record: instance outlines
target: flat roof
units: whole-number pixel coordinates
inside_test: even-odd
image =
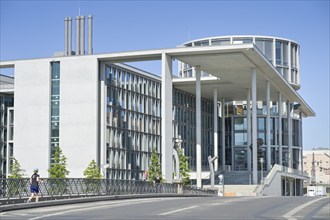
[[[175,59],[195,67],[200,66],[201,70],[210,74],[215,77],[202,79],[202,84],[201,89],[202,97],[213,99],[213,88],[218,88],[218,99],[246,100],[247,89],[252,87],[251,78],[252,68],[255,68],[257,73],[257,99],[266,101],[266,81],[270,81],[270,97],[272,101],[278,101],[278,93],[281,93],[283,101],[295,102],[300,104],[299,108],[302,112],[304,117],[315,116],[315,112],[311,108],[283,77],[254,44],[237,44],[233,45],[208,46],[200,47],[181,47],[165,49],[147,50],[85,55],[81,56],[93,58],[103,62],[112,63],[117,63],[138,61],[161,60],[163,55],[168,55]],[[177,88],[195,94],[195,78],[173,78],[173,85]],[[0,68],[14,67],[16,62],[20,62],[24,60],[18,60],[16,61],[0,61]],[[50,59],[64,59],[77,58],[80,56],[68,56],[66,57],[58,57]]]

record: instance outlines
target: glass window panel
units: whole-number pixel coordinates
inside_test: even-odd
[[[52,71],[52,79],[59,79],[60,77],[60,63],[58,62],[53,62],[51,63]]]

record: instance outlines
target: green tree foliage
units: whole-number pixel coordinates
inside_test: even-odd
[[[54,159],[54,163],[52,163],[50,169],[48,169],[50,179],[51,178],[66,178],[66,177],[69,173],[69,171],[67,169],[67,159],[63,153],[59,146],[56,146],[55,152],[53,156]]]
[[[102,179],[103,177],[100,172],[100,169],[94,160],[92,160],[89,164],[87,168],[85,169],[83,173],[85,177],[85,178],[90,179]]]
[[[22,172],[21,166],[19,162],[16,158],[13,158],[13,164],[11,166],[11,175],[7,177],[12,178],[14,179],[15,178],[19,179],[17,178],[22,178],[24,177],[24,173],[23,175]]]
[[[180,174],[182,179],[183,185],[189,185],[191,184],[190,175],[189,177],[190,168],[189,170],[189,165],[188,161],[189,157],[184,155],[183,150],[180,148],[177,149],[180,163]]]
[[[151,163],[148,170],[148,180],[153,182],[157,174],[159,174],[159,176],[162,176],[161,171],[160,161],[159,156],[156,151],[156,149],[154,149],[151,156]]]

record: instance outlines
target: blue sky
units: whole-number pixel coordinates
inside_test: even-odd
[[[291,39],[299,43],[301,47],[301,87],[299,93],[313,109],[316,113],[316,117],[308,118],[303,121],[303,144],[306,150],[315,147],[329,147],[329,100],[329,0],[319,1],[314,0],[310,1],[81,1],[30,1],[0,0],[0,29],[1,33],[0,42],[0,60],[7,60],[48,57],[56,51],[64,51],[64,18],[68,16],[75,17],[79,13],[86,16],[90,14],[94,15],[94,36],[93,43],[94,53],[101,53],[147,49],[171,48],[190,40],[212,36],[231,35],[259,35],[276,36]],[[160,69],[151,64],[148,70],[159,74]]]

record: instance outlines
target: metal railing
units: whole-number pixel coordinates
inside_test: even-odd
[[[113,195],[136,194],[150,194],[154,193],[169,194],[187,194],[210,195],[217,195],[217,191],[186,186],[181,187],[181,191],[178,184],[174,184],[164,183],[157,186],[154,183],[146,181],[122,180],[96,179],[82,179],[78,178],[56,179],[49,179],[43,178],[39,185],[39,196],[42,197],[75,196],[94,196]],[[30,184],[29,179],[0,179],[1,186],[0,187],[0,199],[9,199],[26,197],[30,196]]]

